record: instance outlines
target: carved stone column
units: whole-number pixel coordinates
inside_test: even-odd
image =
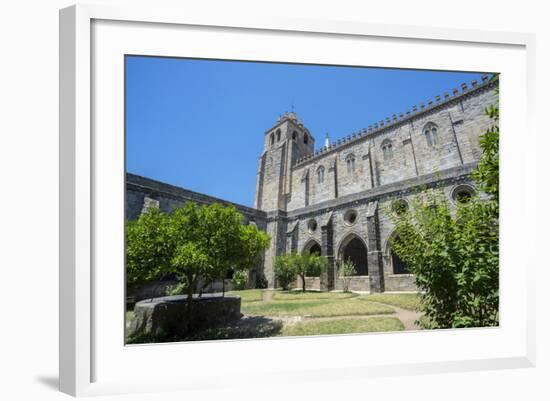
[[[293,223],[295,224],[290,225],[288,230],[286,234],[287,243],[286,244],[286,252],[289,253],[293,253],[297,252],[298,238],[298,222]]]
[[[326,221],[322,221],[321,232],[321,255],[327,259],[328,263],[327,271],[321,274],[320,279],[320,291],[329,291],[335,289],[335,279],[336,275],[335,268],[335,263],[333,249],[333,239],[332,214],[331,212]]]
[[[370,290],[371,293],[375,293],[384,292],[385,288],[384,283],[384,276],[382,258],[382,253],[380,249],[380,237],[378,211],[378,202],[374,201],[369,203],[367,210],[367,221],[368,243],[368,270]]]

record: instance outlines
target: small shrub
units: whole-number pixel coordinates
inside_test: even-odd
[[[343,291],[345,292],[349,292],[349,286],[351,279],[351,277],[357,273],[354,263],[350,260],[349,260],[342,263],[339,269],[339,273],[342,279],[343,285]]]
[[[284,290],[288,290],[289,286],[295,279],[297,274],[295,266],[291,254],[287,254],[275,257],[275,275],[278,283]]]
[[[242,290],[246,289],[248,282],[248,271],[246,270],[238,270],[234,272],[231,282],[234,290]]]

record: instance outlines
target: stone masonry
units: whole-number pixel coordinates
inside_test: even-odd
[[[302,252],[320,248],[321,254],[329,259],[329,271],[318,278],[307,278],[308,286],[322,290],[337,290],[343,287],[337,268],[343,260],[352,259],[361,272],[350,281],[351,290],[375,292],[415,290],[414,278],[391,250],[394,229],[390,215],[396,204],[407,206],[412,198],[425,188],[441,187],[452,203],[459,196],[475,193],[476,188],[470,177],[481,155],[479,137],[493,124],[484,112],[485,108],[499,100],[495,91],[497,83],[485,78],[479,83],[475,81],[413,108],[409,111],[392,115],[337,141],[326,143],[316,151],[314,138],[294,113],[284,114],[264,135],[264,149],[259,157],[254,208],[234,205],[244,214],[246,224],[252,222],[269,234],[272,241],[255,273],[266,279],[270,288],[277,287],[273,264],[275,256],[291,251]],[[167,211],[187,201],[202,203],[220,202],[227,205],[232,203],[134,175],[127,174],[127,219],[135,219],[144,208],[155,205]]]

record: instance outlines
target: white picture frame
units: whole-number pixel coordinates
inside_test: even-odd
[[[534,178],[528,173],[536,168],[534,147],[518,147],[517,138],[507,134],[507,129],[524,131],[523,141],[533,143],[534,36],[528,34],[372,24],[355,21],[327,21],[272,17],[191,15],[179,10],[78,5],[61,10],[60,15],[60,390],[72,395],[85,395],[201,388],[239,385],[234,375],[246,372],[258,383],[274,379],[291,382],[298,380],[329,380],[397,375],[535,366],[534,312],[534,252],[528,251],[533,245],[514,232],[532,229],[537,209],[529,201],[535,187]],[[240,50],[217,48],[218,58],[246,57],[247,46],[254,46],[253,34],[272,44],[266,52],[253,54],[252,59],[270,61],[282,59],[277,44],[286,40],[322,42],[330,49],[332,39],[340,41],[342,54],[335,50],[330,56],[314,52],[318,44],[307,54],[285,43],[286,61],[303,58],[299,61],[330,62],[329,57],[340,57],[349,64],[364,65],[364,56],[350,53],[354,46],[408,46],[403,49],[435,45],[443,60],[424,65],[413,59],[402,60],[390,51],[381,50],[377,54],[384,66],[408,68],[463,69],[501,72],[502,140],[502,218],[501,327],[494,329],[477,329],[423,333],[377,334],[290,339],[253,340],[125,347],[122,339],[110,343],[104,335],[123,323],[123,316],[117,308],[105,314],[105,306],[118,302],[115,293],[123,290],[119,276],[108,277],[110,273],[98,270],[98,263],[111,255],[120,262],[120,249],[105,250],[98,235],[105,227],[104,221],[117,221],[113,236],[104,233],[110,243],[124,244],[119,232],[123,221],[123,204],[104,195],[109,188],[123,188],[123,171],[104,179],[106,172],[123,165],[124,152],[120,152],[121,116],[101,114],[105,108],[121,111],[120,94],[123,84],[118,56],[127,53],[181,56],[175,35],[195,35],[201,46],[191,56],[215,47],[222,34],[239,43]],[[191,357],[205,352],[205,346],[233,361],[230,367],[196,364],[192,370],[170,374],[170,366],[150,372],[145,379],[130,368],[142,359],[147,365],[170,354],[183,352]],[[335,350],[360,344],[367,339],[383,343],[388,335],[408,336],[419,347],[436,348],[432,355],[426,350],[424,359],[405,349],[398,355],[373,354],[370,359],[333,357]],[[298,348],[310,360],[286,370],[276,358]],[[271,368],[249,364],[261,355],[269,355]],[[452,335],[456,350],[443,350]],[[521,190],[512,191],[511,182],[522,182]],[[459,54],[458,60],[445,59],[446,54]],[[323,349],[324,357],[315,358],[318,349]],[[104,93],[106,87],[115,88],[116,93]],[[500,65],[503,69],[481,68]],[[113,65],[108,57],[118,58]],[[107,138],[101,131],[114,134]]]

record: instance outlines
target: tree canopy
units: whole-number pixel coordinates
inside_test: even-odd
[[[288,285],[298,276],[300,276],[302,280],[302,290],[306,292],[306,276],[318,276],[326,270],[328,265],[327,259],[315,253],[303,252],[305,253],[291,253],[280,255],[275,258],[275,274],[280,284],[284,289],[288,289]]]
[[[209,205],[199,206],[189,201],[182,207],[174,210],[168,214],[151,207],[136,220],[127,222],[126,238],[127,280],[129,285],[155,280],[166,274],[174,274],[185,289],[190,301],[199,283],[207,284],[224,277],[227,272],[234,269],[247,270],[255,266],[264,250],[269,246],[269,236],[253,225],[244,225],[242,215],[232,206],[226,207],[216,203]]]

